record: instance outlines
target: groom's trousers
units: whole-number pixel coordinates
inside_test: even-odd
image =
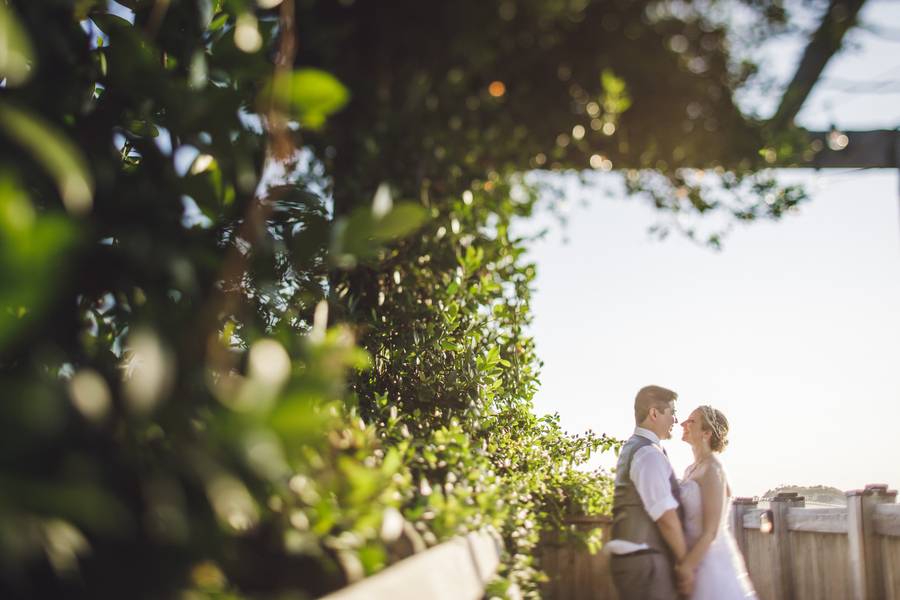
[[[623,555],[612,555],[610,561],[612,577],[619,596],[620,600],[678,600],[679,596],[675,586],[673,566],[668,556],[662,553],[646,551]]]

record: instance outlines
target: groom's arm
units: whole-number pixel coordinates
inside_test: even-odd
[[[656,521],[657,525],[662,536],[672,551],[677,563],[681,562],[687,554],[687,549],[682,526],[677,510],[671,509],[663,513]]]
[[[651,446],[646,446],[635,453],[629,474],[648,515],[657,525],[666,543],[672,550],[677,561],[681,561],[687,552],[682,526],[677,512],[678,502],[672,494],[670,481],[671,467],[668,460],[658,448]]]
[[[680,518],[677,511],[678,503],[672,494],[669,480],[671,468],[667,458],[658,449],[648,446],[638,450],[633,459],[629,475],[635,485],[647,513],[656,523],[662,537],[671,550],[677,565],[683,561],[688,552]],[[693,584],[693,571],[683,572],[676,570],[679,588],[682,593],[688,596]]]
[[[678,591],[685,596],[689,596],[693,588],[694,570],[690,568],[682,568],[683,562],[688,553],[681,521],[676,510],[673,509],[665,512],[656,522],[662,536],[671,549],[676,561],[675,569]]]

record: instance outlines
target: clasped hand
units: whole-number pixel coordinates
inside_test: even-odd
[[[676,583],[679,594],[685,597],[689,597],[693,589],[694,581],[694,569],[691,567],[682,563],[678,563],[675,568]]]

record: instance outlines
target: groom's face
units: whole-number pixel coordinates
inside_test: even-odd
[[[663,410],[657,409],[657,418],[658,432],[660,439],[670,439],[674,425],[678,422],[675,413],[674,402],[670,402]]]

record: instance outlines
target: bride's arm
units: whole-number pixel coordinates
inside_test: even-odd
[[[709,465],[697,479],[701,493],[702,520],[703,524],[702,533],[681,564],[683,568],[695,570],[715,538],[720,524],[724,499],[725,481],[720,468],[716,465]]]

